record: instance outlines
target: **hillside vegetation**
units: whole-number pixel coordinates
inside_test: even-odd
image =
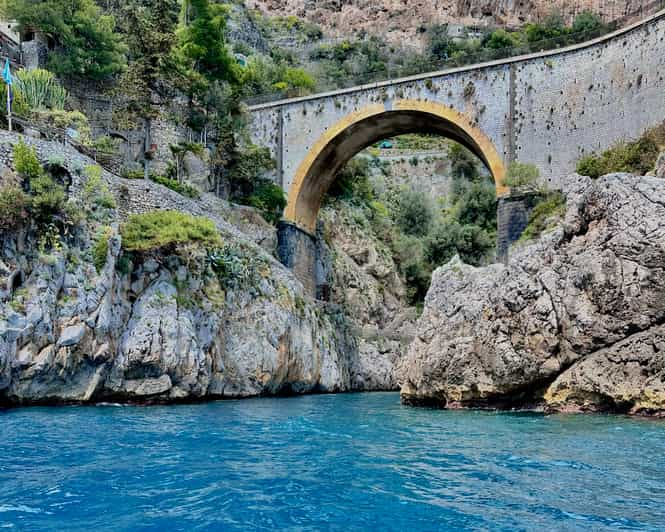
[[[406,185],[397,190],[378,190],[374,174],[390,171],[377,157],[357,157],[351,160],[338,176],[329,193],[328,202],[342,201],[354,205],[360,212],[361,222],[389,249],[401,275],[405,278],[411,304],[421,304],[429,287],[432,271],[458,254],[467,263],[477,265],[486,264],[493,260],[496,243],[496,203],[494,182],[486,174],[480,171],[479,162],[469,151],[457,144],[447,142],[446,146],[452,169],[452,189],[449,197],[433,198],[422,190]],[[431,145],[431,139],[422,139],[417,143],[421,146]],[[408,136],[405,142],[411,144],[415,142],[414,136]],[[399,146],[399,138],[394,142]]]

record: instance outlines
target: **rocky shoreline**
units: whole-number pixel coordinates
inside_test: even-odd
[[[548,231],[540,240],[515,249],[508,264],[474,268],[454,259],[435,273],[416,338],[402,364],[402,398],[405,403],[446,407],[531,407],[547,412],[611,412],[638,415],[662,416],[665,411],[665,191],[660,178],[614,174],[595,181],[575,175],[566,180],[567,208],[565,220]]]
[[[206,194],[199,200],[186,199],[159,185],[141,181],[126,181],[105,173],[104,178],[119,200],[116,208],[94,210],[54,248],[46,251],[29,228],[0,237],[0,406],[120,403],[139,404],[186,403],[245,397],[400,390],[404,404],[444,408],[526,409],[542,412],[610,412],[663,417],[665,410],[665,199],[662,178],[615,174],[595,180],[575,175],[566,179],[567,213],[536,242],[518,243],[509,262],[476,269],[456,259],[435,271],[423,313],[415,327],[415,310],[406,306],[404,286],[390,258],[346,209],[324,211],[333,280],[331,304],[312,300],[295,277],[274,258],[275,230],[249,209],[233,207]],[[241,269],[230,276],[211,267],[208,249],[188,245],[135,255],[124,253],[119,229],[129,215],[160,203],[170,209],[210,217],[222,237],[217,259]],[[76,199],[85,187],[85,178],[74,173],[67,195]],[[98,269],[92,254],[102,239],[108,248]]]
[[[405,349],[399,341],[375,342],[383,327],[396,327],[392,334],[399,335],[401,304],[367,272],[382,267],[376,253],[360,267],[349,255],[354,236],[342,239],[333,256],[346,266],[337,273],[340,286],[354,285],[353,299],[342,290],[335,292],[336,303],[320,303],[309,297],[293,274],[275,259],[276,231],[251,209],[233,206],[208,194],[196,200],[183,197],[161,185],[143,180],[125,180],[104,172],[103,178],[118,201],[114,208],[91,207],[80,224],[47,249],[30,223],[17,231],[0,234],[0,405],[83,404],[109,401],[144,404],[201,401],[255,396],[397,389],[395,365]],[[213,258],[206,246],[184,245],[142,253],[127,253],[123,248],[120,227],[131,215],[161,208],[211,218],[221,238]],[[72,176],[66,190],[70,200],[85,206],[86,177],[75,170],[95,163],[82,156],[62,160],[63,170]],[[24,139],[36,145],[41,159],[48,162],[52,143]],[[358,307],[360,293],[371,294],[371,306]],[[7,168],[0,179],[12,182],[18,178]],[[379,312],[384,297],[391,297],[391,309]],[[99,265],[94,254],[105,246],[107,250]],[[366,309],[377,318],[362,317]],[[4,163],[11,169],[10,157]],[[351,275],[353,283],[343,281]]]

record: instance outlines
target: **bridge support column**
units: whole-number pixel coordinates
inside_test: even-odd
[[[308,294],[319,299],[328,300],[329,292],[327,281],[326,254],[320,242],[320,238],[305,231],[294,224],[286,221],[281,221],[278,226],[278,253],[280,261],[288,268],[293,271],[296,277],[302,282]]]
[[[501,262],[507,263],[509,255],[509,250],[511,245],[518,241],[528,224],[530,215],[539,197],[538,193],[524,193],[501,197],[498,201],[497,208],[497,260]]]

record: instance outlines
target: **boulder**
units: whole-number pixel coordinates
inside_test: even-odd
[[[513,251],[509,264],[475,268],[455,259],[435,272],[414,342],[400,369],[404,402],[444,406],[535,407],[558,411],[607,410],[635,413],[664,412],[665,352],[660,347],[665,319],[665,188],[659,178],[615,174],[594,181],[574,175],[567,181],[567,211],[564,221],[535,242]]]
[[[62,331],[61,335],[57,343],[58,347],[68,347],[73,346],[79,343],[82,339],[85,333],[86,329],[84,324],[78,324],[66,328]]]

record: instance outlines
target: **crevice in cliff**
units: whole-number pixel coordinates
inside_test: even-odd
[[[625,334],[620,338],[612,342],[600,346],[596,349],[582,355],[584,357],[589,357],[601,351],[613,348],[615,346],[623,342],[628,341],[633,337],[647,332],[657,327],[665,325],[665,314],[657,318],[646,327],[641,327],[634,323],[628,324]]]
[[[555,317],[557,333],[560,338],[562,335],[562,323],[553,297],[551,293],[545,284],[539,276],[537,279],[543,290],[547,295],[549,300]]]

